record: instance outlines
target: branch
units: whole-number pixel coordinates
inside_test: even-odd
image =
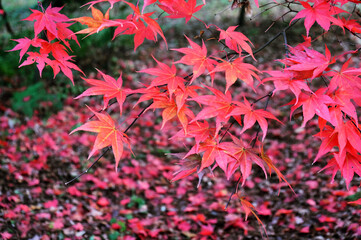
[[[78,175],[76,177],[65,183],[65,185],[67,185],[71,183],[77,179],[78,179],[83,175],[87,173],[104,155],[111,149],[111,146],[109,146],[92,164],[84,171]],[[142,110],[132,122],[126,129],[124,132],[125,133],[131,128],[140,117],[153,103],[154,102],[152,102],[142,109]]]
[[[93,163],[84,171],[80,174],[75,177],[69,181],[64,184],[67,185],[71,183],[82,176],[83,175],[87,173],[100,159],[101,158],[112,148],[110,147],[108,147]]]
[[[14,35],[14,32],[9,22],[7,17],[7,13],[4,9],[2,5],[2,1],[0,0],[0,10],[3,10],[3,17],[5,22],[6,30],[12,35]]]

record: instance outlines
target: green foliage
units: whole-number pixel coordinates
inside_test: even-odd
[[[137,208],[141,208],[144,205],[146,204],[145,200],[142,198],[138,196],[134,195],[131,197],[131,201],[128,203],[128,207],[130,208],[136,205],[139,207]]]
[[[121,234],[117,231],[115,231],[111,232],[109,235],[108,234],[109,240],[117,240],[120,235]]]
[[[12,109],[17,112],[21,112],[30,117],[33,115],[34,110],[39,109],[41,102],[51,102],[51,108],[52,112],[62,109],[63,105],[60,97],[56,94],[51,94],[47,93],[44,87],[44,82],[39,82],[30,86],[24,91],[15,93],[11,101]],[[49,115],[53,113],[46,112],[46,116],[51,116]]]
[[[126,224],[124,222],[116,220],[115,218],[112,218],[110,221],[111,224],[114,224],[115,223],[119,225],[120,227],[119,231],[122,232],[124,232],[126,229]]]
[[[357,192],[354,194],[346,197],[346,201],[355,201],[361,198],[361,191]]]

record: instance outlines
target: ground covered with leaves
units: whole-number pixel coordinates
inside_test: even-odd
[[[237,175],[228,181],[221,173],[207,174],[197,190],[198,179],[195,175],[171,184],[172,173],[177,170],[176,159],[168,153],[185,151],[183,144],[168,140],[171,135],[164,134],[154,122],[161,121],[150,111],[139,119],[132,129],[131,142],[135,156],[128,154],[120,161],[118,172],[114,169],[113,155],[107,153],[97,165],[73,184],[65,187],[65,183],[83,171],[90,163],[86,158],[96,136],[85,133],[69,135],[70,131],[91,117],[83,102],[68,98],[64,104],[64,109],[45,120],[35,115],[29,119],[15,112],[5,105],[1,105],[1,118],[0,153],[1,157],[0,180],[0,232],[3,239],[193,239],[261,239],[266,236],[270,239],[355,239],[361,236],[360,219],[361,209],[347,203],[361,197],[355,182],[348,192],[344,183],[337,177],[335,183],[330,183],[331,174],[318,173],[323,163],[311,166],[319,143],[307,128],[297,128],[297,124],[271,125],[270,133],[267,137],[267,152],[275,161],[293,188],[295,193],[284,183],[279,184],[276,176],[266,179],[261,169],[254,167],[252,177],[247,180],[245,185],[239,188],[239,194],[246,197],[257,209],[257,213],[264,225],[267,233],[252,215],[245,221],[245,213],[237,197],[233,197],[226,211],[225,207],[238,179]],[[138,113],[135,109],[133,115],[126,121],[132,121]],[[277,105],[280,98],[274,98],[271,105]],[[132,110],[130,105],[125,110]]]
[[[96,136],[82,132],[68,135],[73,130],[93,117],[85,104],[101,110],[100,99],[90,98],[74,100],[85,88],[80,84],[80,90],[70,90],[70,84],[56,83],[55,89],[39,80],[35,85],[18,89],[2,88],[0,98],[0,238],[5,239],[111,239],[267,239],[357,239],[361,237],[361,208],[348,203],[361,197],[358,185],[360,179],[356,177],[349,190],[338,174],[332,184],[330,172],[320,172],[326,163],[321,160],[312,165],[321,142],[314,137],[316,122],[310,122],[306,128],[300,128],[302,120],[295,117],[290,123],[289,116],[289,106],[285,106],[288,93],[279,93],[271,98],[268,109],[285,124],[270,122],[269,131],[265,141],[265,150],[285,176],[294,191],[284,182],[280,183],[275,173],[266,179],[262,170],[255,165],[252,173],[243,186],[238,187],[238,196],[244,197],[256,207],[257,214],[263,225],[251,214],[245,220],[245,212],[236,194],[228,201],[237,184],[239,173],[227,180],[223,174],[217,171],[205,175],[197,189],[198,177],[193,175],[175,182],[170,181],[178,169],[177,158],[171,153],[188,152],[187,147],[176,139],[169,139],[177,133],[170,123],[165,128],[167,133],[160,130],[161,117],[158,112],[149,111],[140,117],[129,132],[133,154],[126,150],[116,172],[113,155],[108,153],[87,173],[69,185],[64,184],[82,172],[96,159],[86,160]],[[115,44],[92,50],[87,57],[79,58],[79,64],[97,66],[103,63],[102,70],[117,77],[122,71],[125,85],[135,84],[138,76],[135,72],[150,66],[153,61],[149,56],[153,53],[159,60],[180,59],[175,55],[167,55],[167,59],[161,59],[160,50],[150,47],[141,49],[135,54],[132,50],[126,51]],[[267,62],[282,55],[285,50],[283,45],[277,47],[273,45],[255,57],[265,70],[269,69]],[[129,126],[146,104],[133,108],[138,97],[133,95],[123,109],[127,117],[118,121]],[[260,34],[260,27],[245,30],[257,48],[274,36],[272,31]],[[255,100],[269,92],[273,88],[267,85],[256,93],[241,90],[247,97]],[[7,83],[21,82],[23,76],[6,77]],[[173,38],[175,42],[170,48],[180,47],[175,41],[184,37],[175,31]],[[256,131],[241,135],[245,139],[251,141]],[[294,39],[299,33],[288,34],[290,45]],[[90,41],[96,46],[96,39]],[[107,56],[104,51],[113,53]],[[83,45],[83,52],[88,48]]]

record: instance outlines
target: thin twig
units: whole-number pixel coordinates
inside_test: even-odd
[[[79,178],[83,175],[87,173],[100,159],[101,158],[112,148],[110,147],[108,147],[93,163],[84,171],[80,174],[75,177],[69,181],[64,184],[67,185],[71,183]]]
[[[251,143],[251,147],[254,148],[257,141],[260,130],[260,126],[258,123],[258,127],[255,138],[253,139]],[[273,93],[274,90],[273,90],[266,96],[268,97],[266,101],[266,103],[264,108],[265,112],[267,108],[271,97],[272,97]]]
[[[65,183],[65,185],[67,185],[71,183],[82,176],[83,175],[87,173],[101,158],[102,157],[111,149],[111,146],[109,146],[91,165],[84,171],[71,180]],[[150,104],[149,104],[145,107],[142,110],[138,115],[126,129],[124,132],[124,134],[131,128],[140,117],[153,103],[152,101]]]
[[[237,181],[236,187],[234,188],[233,189],[231,194],[226,204],[225,209],[225,210],[227,209],[230,202],[233,196],[237,191],[240,180],[241,182],[242,174]]]
[[[0,10],[3,10],[3,14],[2,14],[5,24],[5,26],[8,32],[12,35],[14,35],[14,32],[10,24],[7,16],[7,12],[5,10],[2,5],[2,1],[0,0]]]
[[[286,56],[287,58],[289,56],[289,52],[287,40],[287,36],[285,31],[283,31],[283,35],[285,48]]]

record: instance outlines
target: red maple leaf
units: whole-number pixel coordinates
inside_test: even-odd
[[[184,0],[159,0],[159,2],[158,6],[170,15],[166,17],[173,18],[185,18],[186,22],[187,23],[193,16],[194,18],[193,14],[200,10],[204,5],[202,5],[196,6],[196,0],[188,0],[188,3]]]
[[[232,98],[230,92],[226,92],[226,95],[220,91],[216,89],[211,87],[207,87],[211,92],[216,95],[208,95],[198,96],[191,99],[202,105],[206,105],[191,122],[194,122],[198,120],[206,119],[216,117],[216,136],[223,125],[221,124],[228,122],[229,118],[228,114],[234,109],[232,102]],[[241,119],[235,118],[239,121]]]
[[[259,154],[261,158],[266,164],[269,169],[269,173],[271,176],[272,169],[275,172],[278,177],[280,184],[282,180],[288,185],[293,192],[294,192],[293,188],[292,187],[286,179],[284,175],[281,172],[274,164],[271,159],[265,152],[262,144],[260,151],[260,154]]]
[[[73,69],[80,72],[84,75],[85,75],[81,69],[75,64],[70,61],[73,61],[72,56],[68,56],[60,59],[51,60],[51,61],[47,63],[52,67],[54,74],[54,78],[60,71],[61,70],[71,81],[73,85],[74,85],[72,69]]]
[[[231,134],[232,142],[225,142],[221,143],[221,146],[230,157],[232,158],[228,160],[228,164],[226,174],[228,180],[239,167],[242,174],[242,184],[243,186],[246,180],[251,173],[252,168],[252,164],[255,163],[262,168],[267,179],[267,174],[263,164],[263,160],[257,155],[257,151],[246,144],[240,139]]]
[[[315,3],[312,7],[308,2],[304,2],[302,1],[300,2],[305,9],[304,9],[297,13],[297,15],[292,19],[290,23],[296,19],[305,18],[304,24],[306,29],[307,35],[308,36],[309,35],[309,31],[311,27],[315,22],[316,21],[321,27],[327,31],[328,31],[330,26],[332,22],[340,26],[342,26],[342,22],[335,18],[331,16],[337,14],[347,11],[345,11],[337,7],[331,5],[329,2],[325,1],[321,1],[317,3]]]
[[[309,78],[313,79],[321,75],[323,71],[328,70],[329,65],[335,62],[335,60],[332,56],[326,45],[325,46],[325,56],[316,50],[310,49],[303,45],[299,45],[294,48],[290,48],[290,55],[288,58],[281,60],[277,60],[283,63],[287,66],[285,70],[294,72],[294,78],[299,79],[305,79]]]
[[[183,88],[177,88],[174,94],[175,94],[175,100],[178,107],[179,108],[180,108],[185,104],[188,99],[188,97],[194,97],[198,96],[198,93],[194,90],[200,89],[202,88],[198,86],[194,86],[188,85]]]
[[[268,125],[266,118],[269,118],[277,121],[282,124],[276,117],[269,112],[259,109],[253,109],[253,107],[248,101],[245,97],[244,99],[244,103],[236,101],[232,102],[237,105],[234,108],[227,116],[228,117],[232,116],[235,117],[242,115],[244,115],[244,119],[243,120],[244,124],[243,128],[241,132],[242,133],[253,126],[255,123],[257,121],[261,128],[263,132],[262,142],[264,139],[267,133]]]
[[[88,107],[92,112],[98,119],[98,121],[90,121],[75,129],[69,134],[71,134],[77,131],[88,131],[98,133],[98,135],[95,141],[93,148],[88,157],[88,159],[98,150],[106,147],[111,146],[116,161],[115,168],[117,171],[118,164],[122,155],[123,151],[123,145],[124,143],[128,145],[129,149],[131,149],[128,136],[124,133],[118,130],[112,118],[106,112],[102,113],[97,112]]]
[[[29,16],[22,20],[31,21],[35,21],[34,25],[34,29],[35,37],[43,30],[45,29],[55,36],[57,39],[58,37],[58,32],[57,28],[56,23],[61,22],[65,22],[69,21],[69,18],[63,14],[59,13],[59,11],[63,8],[57,7],[51,8],[51,3],[47,9],[46,9],[44,13],[40,11],[32,9],[30,9],[33,13]]]
[[[182,63],[188,65],[192,65],[193,67],[193,74],[192,78],[190,82],[191,83],[199,76],[204,73],[206,69],[210,72],[214,69],[214,65],[218,64],[217,63],[216,61],[207,57],[207,49],[203,41],[202,42],[202,47],[201,47],[186,36],[185,36],[190,44],[191,48],[187,48],[171,49],[180,52],[184,54],[186,54],[178,61],[174,63]],[[214,78],[214,74],[212,74],[212,82]]]
[[[271,75],[273,77],[269,77],[262,80],[262,83],[268,81],[273,81],[275,88],[274,92],[287,89],[291,90],[294,94],[296,98],[296,103],[298,102],[298,98],[302,91],[303,90],[308,92],[312,92],[307,83],[304,79],[296,79],[292,76],[295,74],[291,71],[265,71],[265,73],[267,73]]]
[[[47,41],[40,39],[37,38],[31,39],[24,37],[26,38],[17,39],[13,39],[11,40],[15,41],[19,43],[12,49],[7,51],[15,51],[20,50],[20,57],[19,62],[20,62],[24,54],[26,53],[30,46],[39,47],[41,47],[42,43]]]
[[[216,68],[212,71],[209,73],[211,74],[215,72],[225,72],[226,84],[226,92],[228,91],[229,87],[235,83],[238,78],[246,83],[255,91],[253,84],[253,78],[255,78],[259,80],[259,76],[255,72],[259,72],[257,68],[250,64],[242,62],[244,58],[240,57],[231,62],[221,59],[220,58],[221,62],[217,64]]]
[[[132,90],[127,88],[123,88],[122,85],[123,84],[122,75],[116,80],[112,77],[108,75],[104,74],[104,73],[97,69],[101,75],[104,81],[99,80],[95,79],[90,79],[82,78],[89,84],[93,86],[91,87],[75,98],[76,99],[86,96],[100,95],[104,95],[103,100],[104,98],[104,103],[103,110],[107,108],[108,104],[111,99],[116,98],[119,105],[120,110],[120,114],[122,114],[122,107],[127,95],[131,94]]]
[[[241,203],[242,207],[244,210],[246,215],[245,219],[246,221],[250,213],[256,218],[258,222],[263,228],[266,233],[266,229],[263,223],[258,216],[255,211],[257,211],[255,207],[244,197],[237,194],[238,197]]]
[[[36,62],[37,63],[37,67],[39,71],[40,77],[42,76],[42,72],[45,66],[45,64],[50,64],[51,62],[52,61],[48,58],[48,54],[42,54],[35,52],[27,52],[28,56],[29,55],[25,61],[20,65],[19,64],[19,69],[20,67],[32,64]],[[54,78],[56,74],[54,72]]]
[[[357,21],[356,19],[350,19],[342,18],[340,19],[344,27],[350,30],[351,32],[356,33],[361,33],[361,26]]]
[[[289,104],[293,104],[295,105],[291,107],[291,116],[294,111],[295,110],[301,106],[302,106],[304,120],[302,124],[302,127],[304,127],[308,121],[312,119],[315,114],[319,116],[328,121],[330,121],[331,120],[329,110],[327,104],[334,104],[335,102],[329,96],[324,94],[325,92],[325,88],[321,88],[312,94],[301,93],[299,101],[296,104],[294,100],[289,103]]]
[[[200,122],[202,121],[196,121],[188,124],[188,130],[186,134],[182,129],[171,138],[171,139],[179,137],[182,138],[190,137],[194,137],[195,139],[196,145],[199,145],[199,143],[204,141],[209,138],[213,137],[215,133],[215,129],[214,128],[210,128],[208,122],[206,121]]]
[[[143,73],[147,73],[151,75],[157,76],[154,80],[153,78],[151,85],[147,88],[151,88],[156,86],[167,85],[169,93],[170,98],[172,98],[173,93],[179,88],[183,89],[185,88],[184,83],[184,79],[176,75],[176,70],[177,72],[175,65],[171,64],[173,65],[170,67],[164,63],[160,62],[156,59],[153,57],[154,59],[157,63],[158,67],[154,68],[150,68],[139,71]]]
[[[342,67],[338,72],[333,70],[325,74],[325,76],[330,76],[331,78],[330,84],[329,87],[329,91],[332,92],[339,88],[347,89],[350,88],[360,89],[361,87],[361,80],[359,76],[361,75],[361,68],[349,68],[349,65],[351,61],[351,58],[344,63]]]
[[[242,49],[246,51],[248,53],[254,58],[252,50],[249,44],[253,45],[249,39],[243,34],[240,32],[234,30],[238,27],[236,26],[229,26],[227,30],[223,30],[219,28],[216,29],[220,32],[219,41],[225,39],[225,43],[230,49],[235,51],[241,55]]]
[[[157,41],[157,35],[159,34],[163,39],[167,46],[167,42],[162,30],[156,20],[150,17],[154,12],[145,13],[141,13],[139,7],[129,2],[123,1],[131,7],[135,14],[131,14],[127,17],[127,21],[132,23],[132,25],[128,24],[124,24],[124,22],[120,20],[120,26],[116,29],[114,33],[114,37],[120,34],[135,34],[134,39],[134,44],[135,46],[134,51],[141,44],[142,44],[145,38],[153,41]]]
[[[338,146],[338,138],[337,134],[332,127],[327,125],[324,129],[317,134],[315,136],[320,138],[322,141],[321,146],[320,144],[319,150],[314,161],[314,163],[322,156],[326,154],[331,151],[334,147]]]
[[[361,159],[360,155],[356,152],[352,152],[347,152],[345,156],[339,156],[343,154],[335,154],[335,158],[340,167],[340,170],[344,179],[345,179],[347,189],[349,190],[349,185],[353,178],[355,173],[361,177]],[[340,161],[338,159],[339,157],[344,159],[342,165],[340,165]]]
[[[56,25],[58,32],[58,37],[57,37],[53,35],[48,31],[47,32],[47,38],[49,42],[57,38],[61,40],[64,44],[65,45],[71,50],[70,45],[67,39],[71,39],[73,40],[80,46],[76,36],[73,31],[72,31],[67,27],[69,27],[74,24],[72,23],[57,22]]]
[[[357,125],[358,123],[357,112],[355,106],[351,101],[355,96],[355,94],[354,93],[347,90],[348,89],[339,88],[334,92],[328,95],[335,101],[335,102],[340,109],[345,113],[354,119]]]
[[[227,164],[230,158],[231,158],[226,152],[220,144],[218,140],[215,138],[208,138],[203,142],[198,145],[194,145],[185,157],[187,157],[193,154],[198,154],[203,153],[202,156],[202,160],[200,168],[199,167],[198,172],[200,172],[205,168],[210,167],[215,161],[219,167],[225,172],[227,171]]]

